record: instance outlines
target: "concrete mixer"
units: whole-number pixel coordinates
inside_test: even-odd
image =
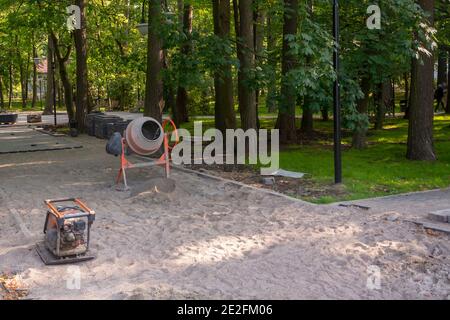
[[[179,141],[177,129],[174,123],[171,119],[165,119],[161,124],[155,119],[148,117],[134,119],[127,127],[123,137],[118,133],[113,134],[106,147],[106,151],[110,154],[120,157],[120,169],[116,181],[117,186],[123,179],[125,190],[129,190],[126,174],[126,169],[139,168],[160,165],[164,166],[166,178],[169,178],[170,172],[170,153],[173,148]],[[133,153],[137,157],[145,160],[145,162],[131,163],[126,156]],[[161,150],[163,146],[163,155],[158,159],[151,159],[147,157]],[[169,145],[170,137],[173,133],[175,137],[175,141],[173,145]],[[172,131],[164,129],[168,127],[172,127]]]

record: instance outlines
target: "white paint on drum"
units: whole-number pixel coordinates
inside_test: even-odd
[[[160,123],[156,120],[150,117],[141,117],[143,118],[138,118],[132,121],[128,126],[125,133],[125,138],[128,145],[134,152],[140,155],[150,155],[158,151],[162,145],[164,138],[164,132],[162,127]],[[154,130],[150,133],[155,134],[154,139],[147,138],[144,134],[143,131],[145,125],[149,125],[154,127]]]

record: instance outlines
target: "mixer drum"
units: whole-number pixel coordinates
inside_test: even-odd
[[[142,117],[134,120],[129,124],[125,132],[125,138],[128,145],[135,153],[145,156],[153,154],[159,150],[163,143],[164,139],[164,132],[162,127],[160,123],[156,120],[152,118],[148,117]]]

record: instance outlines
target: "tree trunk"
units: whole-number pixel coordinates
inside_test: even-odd
[[[420,52],[422,62],[416,59],[413,60],[411,82],[411,96],[409,118],[408,143],[407,146],[407,158],[411,160],[436,160],[436,156],[433,144],[433,122],[434,112],[433,108],[434,94],[433,84],[434,66],[434,58],[425,54]],[[434,0],[418,0],[423,10],[430,14],[430,24],[433,25],[434,21]]]
[[[236,39],[240,39],[240,22],[239,5],[238,0],[232,0],[233,8],[234,27],[235,35]],[[242,54],[243,50],[243,45],[241,41],[236,41],[236,55],[239,61],[243,60]],[[238,84],[242,81],[241,78],[242,75],[239,71],[237,74],[237,80]],[[238,109],[239,113],[241,113],[240,109],[241,107],[239,101],[238,102]],[[239,92],[239,87],[238,90]]]
[[[377,91],[375,97],[375,118],[374,129],[377,130],[381,130],[383,126],[385,115],[385,107],[384,102],[385,94],[384,90],[385,88],[384,84],[378,84],[377,89]]]
[[[301,129],[307,136],[311,136],[313,134],[314,126],[314,118],[313,120],[315,110],[311,107],[313,100],[307,93],[303,100],[303,112],[302,116]],[[307,9],[310,19],[314,18],[313,17],[313,4],[311,0],[307,2]],[[311,57],[306,57],[306,66],[311,66]]]
[[[163,68],[163,61],[162,40],[159,33],[160,25],[163,21],[162,16],[162,5],[161,0],[149,0],[149,17],[148,40],[147,63],[146,86],[144,113],[145,116],[149,116],[161,122],[162,120],[162,114],[165,104],[163,96],[163,84],[161,72]]]
[[[410,75],[407,73],[404,74],[405,89],[405,93],[406,107],[404,117],[404,119],[409,119],[409,114],[410,96],[410,85],[409,81]]]
[[[94,110],[95,106],[94,97],[94,92],[93,94],[94,89],[89,84],[88,89],[88,96],[87,111],[88,115],[90,113]]]
[[[442,85],[447,83],[447,66],[448,68],[447,59],[447,52],[444,48],[439,48],[438,65],[438,74],[437,85],[441,84]]]
[[[238,5],[239,9],[239,37],[238,42],[241,42],[239,59],[240,61],[238,85],[238,92],[241,120],[241,125],[244,130],[253,129],[257,129],[256,108],[256,99],[255,90],[250,87],[248,83],[252,81],[251,74],[255,67],[254,43],[253,20],[253,0],[240,0]]]
[[[279,111],[276,128],[280,129],[280,142],[282,143],[297,142],[295,119],[295,111],[297,94],[294,86],[289,81],[287,78],[289,72],[297,66],[297,57],[291,53],[290,46],[289,48],[290,43],[287,36],[297,34],[298,18],[298,0],[284,0],[284,13],[283,36],[282,61],[282,73],[281,96],[281,102],[279,107]]]
[[[233,85],[231,69],[231,65],[227,63],[220,68],[220,70],[215,71],[214,75],[215,107],[215,127],[224,134],[226,129],[236,129],[236,117],[234,108],[233,91]],[[230,33],[230,21],[231,17],[230,10],[230,0],[213,0],[214,33],[216,36],[224,41],[229,41]],[[229,61],[230,57],[225,52],[221,52],[225,61]]]
[[[312,109],[309,105],[310,105],[310,99],[309,97],[305,97],[303,105],[303,111],[301,124],[301,128],[302,132],[306,134],[307,136],[311,136],[312,135],[314,130],[314,126],[313,119],[314,113]]]
[[[22,58],[20,58],[19,69],[20,86],[21,90],[21,95],[22,109],[26,108],[26,95],[27,87],[26,89],[25,70]]]
[[[49,115],[53,114],[53,97],[54,97],[53,93],[54,73],[51,64],[51,60],[54,55],[55,50],[54,49],[54,43],[58,43],[54,41],[52,41],[50,35],[48,39],[47,60],[47,82],[46,99],[46,103],[44,111],[43,110],[43,115]]]
[[[33,70],[32,89],[32,109],[34,110],[36,106],[37,96],[37,68],[36,63],[33,63]],[[37,57],[36,44],[35,46],[34,34],[33,36],[33,58]]]
[[[58,108],[62,108],[62,99],[61,84],[59,79],[58,79],[54,82],[56,82],[56,88],[57,98],[57,102]]]
[[[448,70],[447,77],[448,75],[447,84],[447,97],[446,110],[446,114],[450,114],[450,54],[449,52],[448,65]]]
[[[266,18],[264,8],[260,3],[256,3],[253,14],[254,18],[253,22],[254,24],[253,28],[254,32],[254,38],[255,60],[255,66],[261,67],[263,62],[262,59],[264,48],[264,26]],[[257,128],[260,128],[259,114],[260,100],[260,96],[261,92],[259,86],[255,91],[255,115],[257,123]]]
[[[181,54],[186,57],[190,54],[192,50],[191,40],[193,17],[193,8],[191,4],[186,3],[183,7],[182,21],[183,25],[183,32],[187,38],[184,42],[181,47]],[[188,112],[187,108],[188,96],[186,88],[182,86],[179,86],[177,92],[176,105],[175,103],[174,121],[178,127],[179,123],[184,123],[189,121]]]
[[[13,65],[11,62],[9,65],[9,89],[8,104],[9,110],[12,106],[13,92],[13,79]]]
[[[32,52],[28,52],[27,57],[26,63],[24,85],[26,89],[25,92],[25,98],[26,102],[28,101],[29,97],[28,90],[28,86],[30,75],[30,59]]]
[[[176,95],[175,97],[176,92],[174,86],[170,83],[165,82],[164,84],[163,82],[163,98],[165,102],[164,107],[162,111],[162,113],[166,110],[175,110],[176,108]],[[167,55],[167,51],[163,49],[163,69],[166,70],[169,68],[168,64]]]
[[[55,50],[54,51],[58,65],[58,69],[60,74],[61,81],[63,85],[64,89],[64,96],[66,108],[68,115],[69,121],[76,118],[73,117],[75,116],[73,108],[73,98],[72,85],[70,81],[66,67],[66,63],[70,55],[71,50],[71,46],[69,46],[66,54],[64,57],[62,56],[58,46],[58,40],[55,35],[56,34],[51,33],[52,44]],[[49,59],[48,70],[52,69],[51,62],[51,56]]]
[[[85,116],[88,109],[88,79],[87,58],[86,19],[85,12],[86,0],[77,0],[76,3],[80,9],[80,24],[81,28],[74,30],[74,36],[76,52],[76,119],[79,131],[83,132],[85,128]]]
[[[4,103],[3,86],[3,78],[4,77],[0,76],[0,109],[4,109]]]
[[[322,121],[327,122],[325,121],[329,121],[329,112],[328,107],[324,106],[325,107],[322,107],[321,111],[322,117]]]
[[[392,99],[391,101],[392,115],[395,119],[396,112],[395,107],[396,109],[396,100],[395,83],[395,79],[392,79],[391,86],[392,84],[391,90],[391,94]]]
[[[376,111],[376,116],[374,129],[379,130],[383,129],[385,118],[386,112],[388,108],[391,104],[392,94],[392,86],[390,78],[383,83],[378,86],[378,91],[376,105],[377,106]]]
[[[277,74],[276,72],[278,60],[277,62],[276,43],[276,37],[275,33],[273,20],[269,15],[267,18],[267,40],[268,62],[268,67],[270,68],[269,81],[267,89],[266,105],[269,113],[276,112],[277,108],[277,94],[276,90],[277,86]]]
[[[365,120],[361,119],[356,125],[356,127],[353,133],[352,147],[356,149],[363,149],[367,147],[367,136],[366,138],[367,130],[367,124]],[[361,89],[364,94],[364,97],[358,101],[357,110],[360,116],[368,115],[368,107],[370,99],[370,80],[367,78],[363,78],[361,84]]]

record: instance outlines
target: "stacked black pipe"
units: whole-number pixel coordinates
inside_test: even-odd
[[[87,115],[85,123],[86,127],[86,131],[88,135],[96,137],[102,139],[109,139],[115,132],[119,132],[123,136],[126,129],[131,120],[125,120],[118,116],[110,115],[100,112],[95,112]]]

